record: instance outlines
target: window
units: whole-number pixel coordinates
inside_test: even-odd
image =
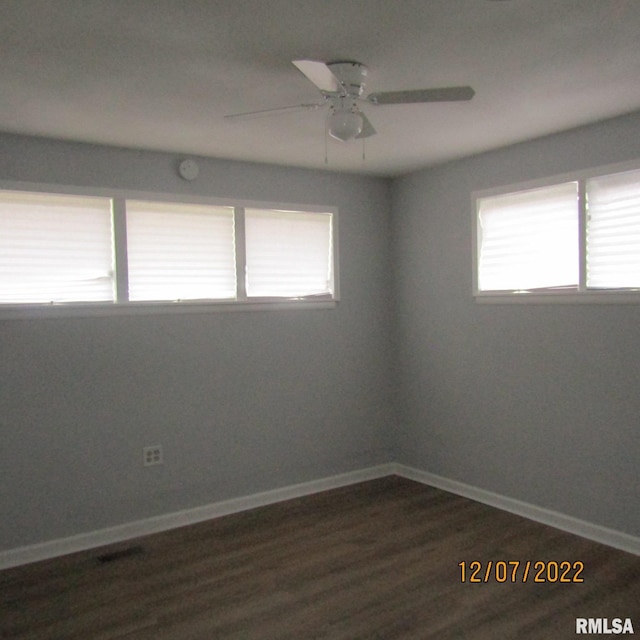
[[[479,301],[493,298],[529,300],[571,299],[580,301],[613,300],[610,294],[619,294],[617,299],[640,302],[640,170],[636,169],[598,175],[576,176],[516,190],[510,189],[474,194],[475,252],[474,294]]]
[[[234,249],[234,210],[230,207],[217,207],[171,203],[127,201],[126,212],[126,226],[128,273],[128,296],[130,301],[219,299],[234,299],[236,295],[236,269]]]
[[[632,171],[589,179],[586,184],[587,207],[586,262],[587,287],[597,289],[630,288],[640,288],[640,171]]]
[[[246,288],[248,297],[263,296],[313,296],[330,294],[332,288],[332,242],[331,215],[326,213],[311,213],[301,216],[299,212],[254,209],[246,208],[245,213],[246,243]]]
[[[0,308],[11,315],[13,309],[46,307],[50,309],[77,308],[147,309],[155,307],[194,308],[215,304],[216,308],[247,307],[248,303],[298,305],[337,301],[335,254],[337,213],[311,207],[298,209],[201,201],[182,202],[116,194],[112,196],[4,190],[0,192]]]
[[[5,303],[71,302],[76,300],[109,302],[114,300],[114,255],[112,238],[111,203],[110,199],[34,193],[2,191],[0,195],[0,302]]]

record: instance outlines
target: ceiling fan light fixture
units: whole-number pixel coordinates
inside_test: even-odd
[[[364,125],[364,120],[362,114],[358,111],[349,109],[343,110],[335,110],[329,115],[328,122],[328,130],[330,135],[336,139],[345,142],[355,138],[361,133]]]

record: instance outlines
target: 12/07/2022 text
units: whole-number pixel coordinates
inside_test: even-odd
[[[582,583],[584,580],[581,574],[584,570],[584,563],[580,561],[527,561],[513,560],[507,561],[501,560],[497,561],[489,560],[484,563],[480,561],[459,561],[461,583],[486,583],[490,582],[507,583],[524,583],[528,582],[541,583]]]

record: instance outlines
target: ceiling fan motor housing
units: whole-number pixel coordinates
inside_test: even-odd
[[[326,65],[339,81],[346,96],[359,97],[364,91],[366,77],[368,73],[367,67],[362,63],[350,61],[344,62],[337,62]]]

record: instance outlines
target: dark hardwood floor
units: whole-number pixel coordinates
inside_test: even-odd
[[[27,640],[154,640],[231,639],[351,640],[488,639],[562,640],[576,637],[576,618],[631,618],[635,633],[640,635],[640,558],[409,480],[390,477],[293,500],[97,550],[72,555],[0,572],[0,638]],[[547,562],[543,575],[552,581],[534,582],[534,562]],[[478,583],[469,583],[471,561],[482,562]],[[583,578],[582,582],[560,582],[553,562],[564,568],[564,579]],[[466,582],[461,582],[461,562],[466,561]],[[488,582],[483,581],[490,560],[493,564]],[[524,579],[526,561],[531,561],[530,574]]]

